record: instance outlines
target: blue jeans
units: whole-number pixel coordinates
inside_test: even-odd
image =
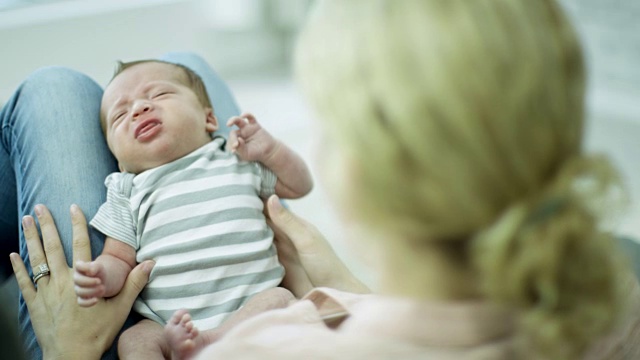
[[[92,218],[106,197],[105,179],[108,174],[118,170],[116,161],[108,149],[101,130],[99,119],[99,111],[103,89],[87,76],[69,69],[58,67],[48,67],[36,71],[24,81],[0,112],[0,252],[0,265],[5,269],[10,268],[8,253],[18,248],[30,274],[32,274],[20,221],[24,215],[32,214],[35,205],[41,203],[46,205],[54,217],[63,245],[67,262],[71,264],[72,234],[69,210],[71,204],[78,204],[88,219]],[[198,73],[204,81],[220,124],[220,130],[215,133],[227,137],[229,130],[225,124],[227,119],[239,113],[238,107],[228,87],[202,58],[190,53],[170,53],[163,56],[162,60],[183,64]],[[42,354],[35,337],[24,300],[20,294],[19,305],[19,326],[29,359],[42,359]],[[95,258],[102,251],[104,236],[90,228],[92,253]],[[117,358],[115,344],[103,358]],[[132,314],[125,327],[132,325],[137,320]]]

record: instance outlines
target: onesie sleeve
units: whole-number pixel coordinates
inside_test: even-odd
[[[256,162],[256,164],[261,181],[260,196],[263,198],[267,198],[274,194],[275,194],[275,189],[277,178],[275,174],[268,168],[261,163]]]
[[[107,188],[107,201],[101,206],[96,214],[90,222],[90,225],[107,236],[123,242],[131,246],[135,249],[138,249],[136,233],[136,229],[129,200],[133,183],[134,174],[122,173],[113,173],[108,176],[105,181],[105,185]]]

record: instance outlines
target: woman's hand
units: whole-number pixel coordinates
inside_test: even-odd
[[[267,200],[267,208],[269,217],[268,223],[274,231],[275,237],[274,241],[278,252],[279,259],[286,271],[282,286],[288,289],[298,298],[302,296],[315,287],[328,287],[344,291],[359,293],[366,293],[370,292],[367,286],[355,277],[338,257],[325,238],[314,226],[282,207],[277,196],[273,195]]]
[[[81,307],[77,304],[73,280],[73,269],[67,266],[60,239],[51,214],[42,204],[35,207],[43,239],[41,244],[34,220],[31,216],[25,216],[22,221],[31,267],[35,269],[44,264],[48,265],[50,273],[37,279],[37,289],[26,271],[25,265],[18,254],[12,253],[10,257],[17,282],[25,300],[37,338],[45,359],[99,359],[104,351],[110,347],[125,321],[137,296],[146,284],[154,263],[150,261],[141,263],[130,273],[122,290],[117,296],[109,299],[101,299],[95,306],[88,308]],[[79,260],[87,262],[92,261],[86,219],[79,208],[73,204],[71,208],[71,218],[73,226],[73,263]]]

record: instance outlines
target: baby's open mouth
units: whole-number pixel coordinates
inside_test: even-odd
[[[145,137],[146,135],[150,135],[157,126],[161,124],[160,120],[154,119],[149,119],[142,122],[137,126],[135,130],[134,136],[137,140],[140,137]]]

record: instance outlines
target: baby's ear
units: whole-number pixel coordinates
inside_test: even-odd
[[[217,130],[219,126],[218,127],[218,122],[217,118],[214,114],[212,109],[211,108],[207,108],[205,109],[206,113],[206,128],[207,132],[211,133]]]

